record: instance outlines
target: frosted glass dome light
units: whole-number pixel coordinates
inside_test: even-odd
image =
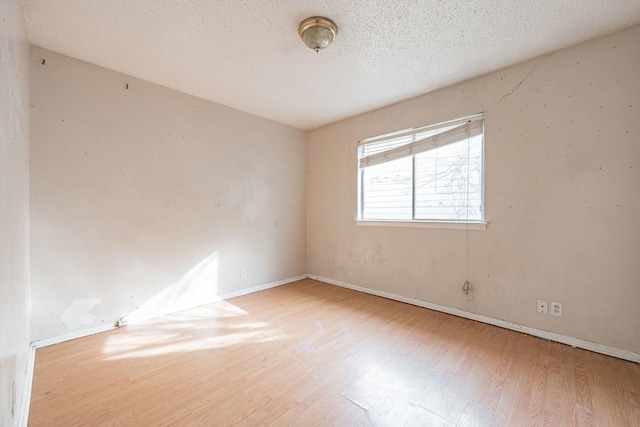
[[[317,52],[321,49],[326,48],[335,38],[338,32],[337,25],[329,19],[324,17],[310,17],[301,22],[298,30],[301,38],[307,46]]]

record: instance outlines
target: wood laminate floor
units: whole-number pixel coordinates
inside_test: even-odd
[[[37,350],[29,422],[31,426],[91,426],[114,425],[139,426],[254,426],[258,425],[341,426],[640,426],[640,365],[461,318],[309,280],[302,281],[263,291]]]

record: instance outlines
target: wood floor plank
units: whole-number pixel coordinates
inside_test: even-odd
[[[413,411],[412,416],[409,420],[404,426],[411,427],[454,427],[455,425],[445,419],[419,406]]]
[[[505,378],[488,372],[484,372],[480,369],[476,369],[473,373],[469,386],[473,391],[473,395],[468,401],[463,414],[458,422],[459,426],[494,426],[499,425],[499,420],[497,407],[503,392]]]
[[[485,324],[309,280],[293,283],[37,350],[29,422],[30,426],[121,425],[185,426],[195,425],[408,426],[430,425],[457,426],[510,426],[514,425],[573,426],[591,425],[640,426],[640,365],[578,349]]]
[[[413,363],[397,381],[381,396],[379,401],[368,411],[362,422],[371,423],[375,425],[403,425],[408,422],[415,410],[431,391],[435,391],[440,382],[434,380],[433,372],[427,365],[414,361]]]

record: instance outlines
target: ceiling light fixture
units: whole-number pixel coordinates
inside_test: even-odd
[[[317,52],[321,49],[326,48],[335,38],[338,32],[338,27],[333,21],[327,18],[317,16],[308,18],[301,22],[298,30],[301,38],[307,46]]]

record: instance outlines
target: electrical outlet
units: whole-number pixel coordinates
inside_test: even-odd
[[[240,274],[242,279],[246,278],[247,274],[247,270],[245,269],[241,269],[241,273]]]
[[[547,314],[548,310],[548,302],[547,300],[537,299],[537,311],[538,313]]]
[[[560,316],[564,315],[561,313],[563,312],[562,303],[556,302],[551,302],[551,314],[556,316]]]

